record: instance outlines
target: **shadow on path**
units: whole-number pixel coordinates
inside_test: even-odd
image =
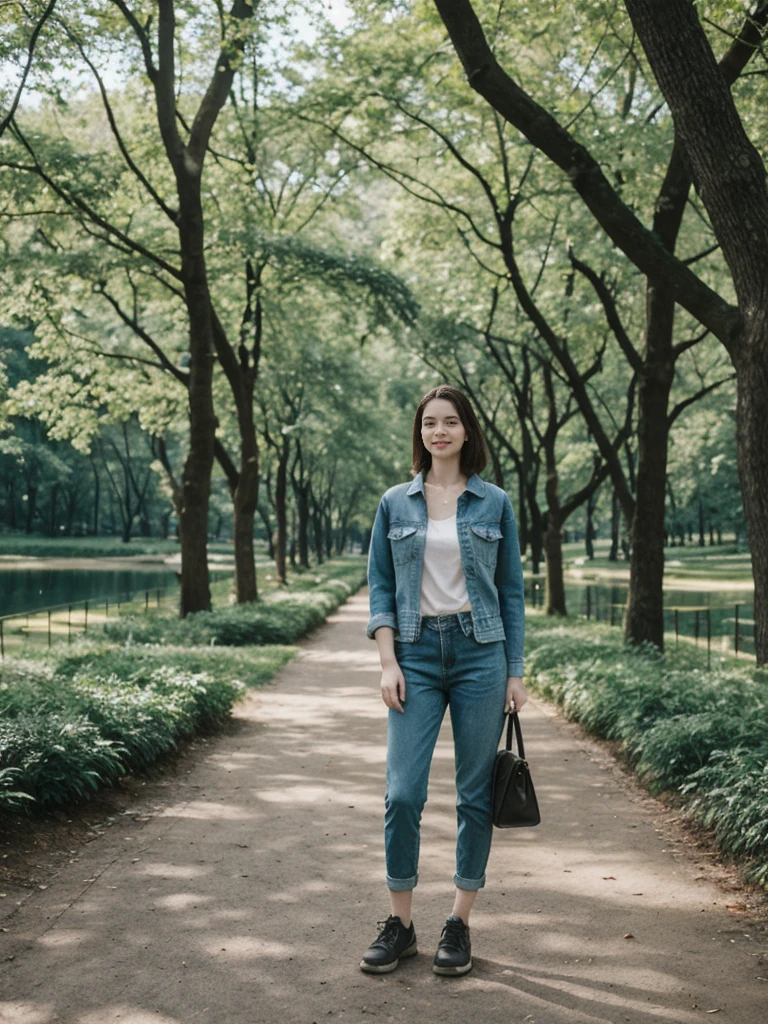
[[[451,904],[455,830],[452,745],[447,719],[437,748],[423,827],[421,865],[414,914],[421,954],[387,977],[364,976],[357,961],[389,909],[383,879],[382,816],[386,714],[379,696],[376,647],[364,637],[368,598],[362,593],[343,606],[266,689],[253,693],[237,711],[238,729],[211,745],[211,754],[180,783],[180,797],[136,834],[94,845],[9,920],[0,975],[0,1021],[16,1024],[208,1024],[311,1024],[342,1017],[347,1021],[485,1022],[498,1015],[515,1024],[608,1024],[699,1021],[712,1009],[737,1024],[766,1024],[768,997],[758,943],[727,914],[722,893],[665,850],[649,811],[623,791],[547,710],[530,704],[525,713],[526,740],[544,820],[538,829],[496,833],[485,889],[473,917],[474,972],[462,979],[441,979],[430,972],[434,947]]]

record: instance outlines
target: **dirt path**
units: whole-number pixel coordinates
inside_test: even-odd
[[[589,747],[546,708],[529,706],[525,715],[526,735],[544,820],[538,829],[498,834],[473,922],[474,971],[463,979],[441,979],[430,972],[431,956],[450,902],[455,827],[449,726],[443,732],[435,759],[423,830],[421,876],[413,913],[422,953],[385,978],[365,976],[356,967],[361,953],[375,933],[375,921],[387,915],[381,827],[386,719],[379,698],[375,646],[363,636],[368,603],[364,593],[354,598],[304,644],[299,657],[279,674],[277,685],[253,695],[238,711],[241,727],[210,745],[210,754],[178,782],[178,796],[141,828],[110,830],[4,922],[8,931],[0,936],[0,1021],[16,1024],[294,1024],[317,1024],[340,1017],[358,1024],[374,1019],[432,1024],[500,1020],[516,1024],[686,1024],[707,1019],[764,1024],[768,1015],[768,952],[762,939],[724,909],[728,897],[665,846],[650,810],[589,756]]]

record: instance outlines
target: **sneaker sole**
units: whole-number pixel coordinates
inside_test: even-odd
[[[443,976],[459,976],[467,973],[472,969],[473,963],[471,959],[466,965],[450,967],[440,967],[434,964],[433,965],[432,969],[434,973]]]
[[[364,973],[381,974],[390,973],[396,969],[399,963],[400,959],[407,958],[416,955],[418,951],[416,942],[400,954],[399,958],[388,964],[380,965],[372,965],[363,960],[360,963],[360,968]]]

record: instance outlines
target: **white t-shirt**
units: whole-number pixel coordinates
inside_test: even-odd
[[[470,610],[470,606],[461,559],[455,514],[448,519],[442,520],[428,519],[420,598],[420,614],[430,616],[454,614],[460,611]]]

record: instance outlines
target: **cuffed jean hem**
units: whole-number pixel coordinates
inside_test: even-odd
[[[418,874],[406,879],[399,879],[386,876],[386,883],[389,890],[394,891],[410,891],[416,887],[418,880]]]
[[[453,882],[456,887],[464,890],[477,891],[485,886],[486,877],[485,874],[479,879],[465,879],[458,875],[454,875]]]

